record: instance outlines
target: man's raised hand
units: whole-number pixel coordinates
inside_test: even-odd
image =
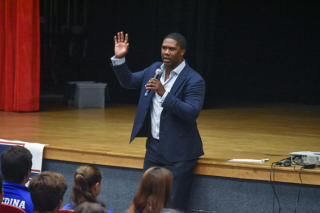
[[[115,35],[114,38],[115,46],[114,50],[116,58],[121,58],[125,56],[128,52],[129,48],[128,38],[128,34],[125,35],[125,38],[123,32],[118,32],[116,37]]]

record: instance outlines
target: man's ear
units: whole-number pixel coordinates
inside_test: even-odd
[[[31,174],[31,170],[30,169],[26,175],[27,179],[28,177],[28,180]]]
[[[24,184],[28,183],[30,175],[31,175],[31,170],[29,170],[26,174],[24,180],[19,184],[26,185]]]
[[[58,213],[60,208],[61,208],[62,202],[63,202],[61,198],[58,203],[53,212],[54,212]]]
[[[63,201],[64,200],[60,199],[57,205],[57,207],[59,210],[61,206]]]
[[[181,56],[185,56],[184,55],[186,51],[186,49],[182,49],[181,52]]]

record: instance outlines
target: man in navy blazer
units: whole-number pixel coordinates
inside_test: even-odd
[[[203,105],[205,90],[205,82],[202,77],[187,64],[183,57],[186,50],[186,40],[180,33],[172,33],[165,37],[161,49],[161,54],[163,62],[156,62],[142,71],[133,73],[129,70],[124,57],[128,52],[129,47],[128,38],[128,33],[124,36],[123,32],[119,32],[114,38],[115,44],[115,56],[111,57],[112,63],[112,67],[122,87],[130,89],[141,89],[140,97],[132,131],[130,142],[136,137],[147,137],[146,146],[147,150],[144,162],[144,171],[151,167],[156,166],[164,167],[171,171],[173,176],[172,203],[172,207],[182,211],[186,211],[188,196],[192,179],[192,172],[196,164],[199,157],[204,154],[201,139],[197,127],[196,119],[198,118]],[[161,73],[159,79],[155,78],[155,72],[159,68]],[[147,90],[151,90],[149,94],[145,94]]]

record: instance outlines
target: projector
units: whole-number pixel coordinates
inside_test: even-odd
[[[320,152],[302,151],[298,151],[300,152],[294,152],[290,153],[290,157],[292,164],[299,165],[311,164],[320,165]]]

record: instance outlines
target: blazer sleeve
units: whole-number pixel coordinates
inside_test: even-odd
[[[116,75],[121,86],[128,89],[141,89],[141,87],[143,80],[145,72],[145,70],[138,72],[132,73],[129,69],[126,62],[122,64],[117,66],[113,66],[111,63],[111,66]]]
[[[205,81],[200,77],[196,78],[189,78],[193,80],[191,80],[185,84],[184,88],[180,92],[181,94],[179,98],[177,97],[180,95],[175,95],[169,92],[162,105],[163,108],[170,111],[177,116],[182,119],[188,122],[195,122],[199,115],[203,105],[205,92]]]

